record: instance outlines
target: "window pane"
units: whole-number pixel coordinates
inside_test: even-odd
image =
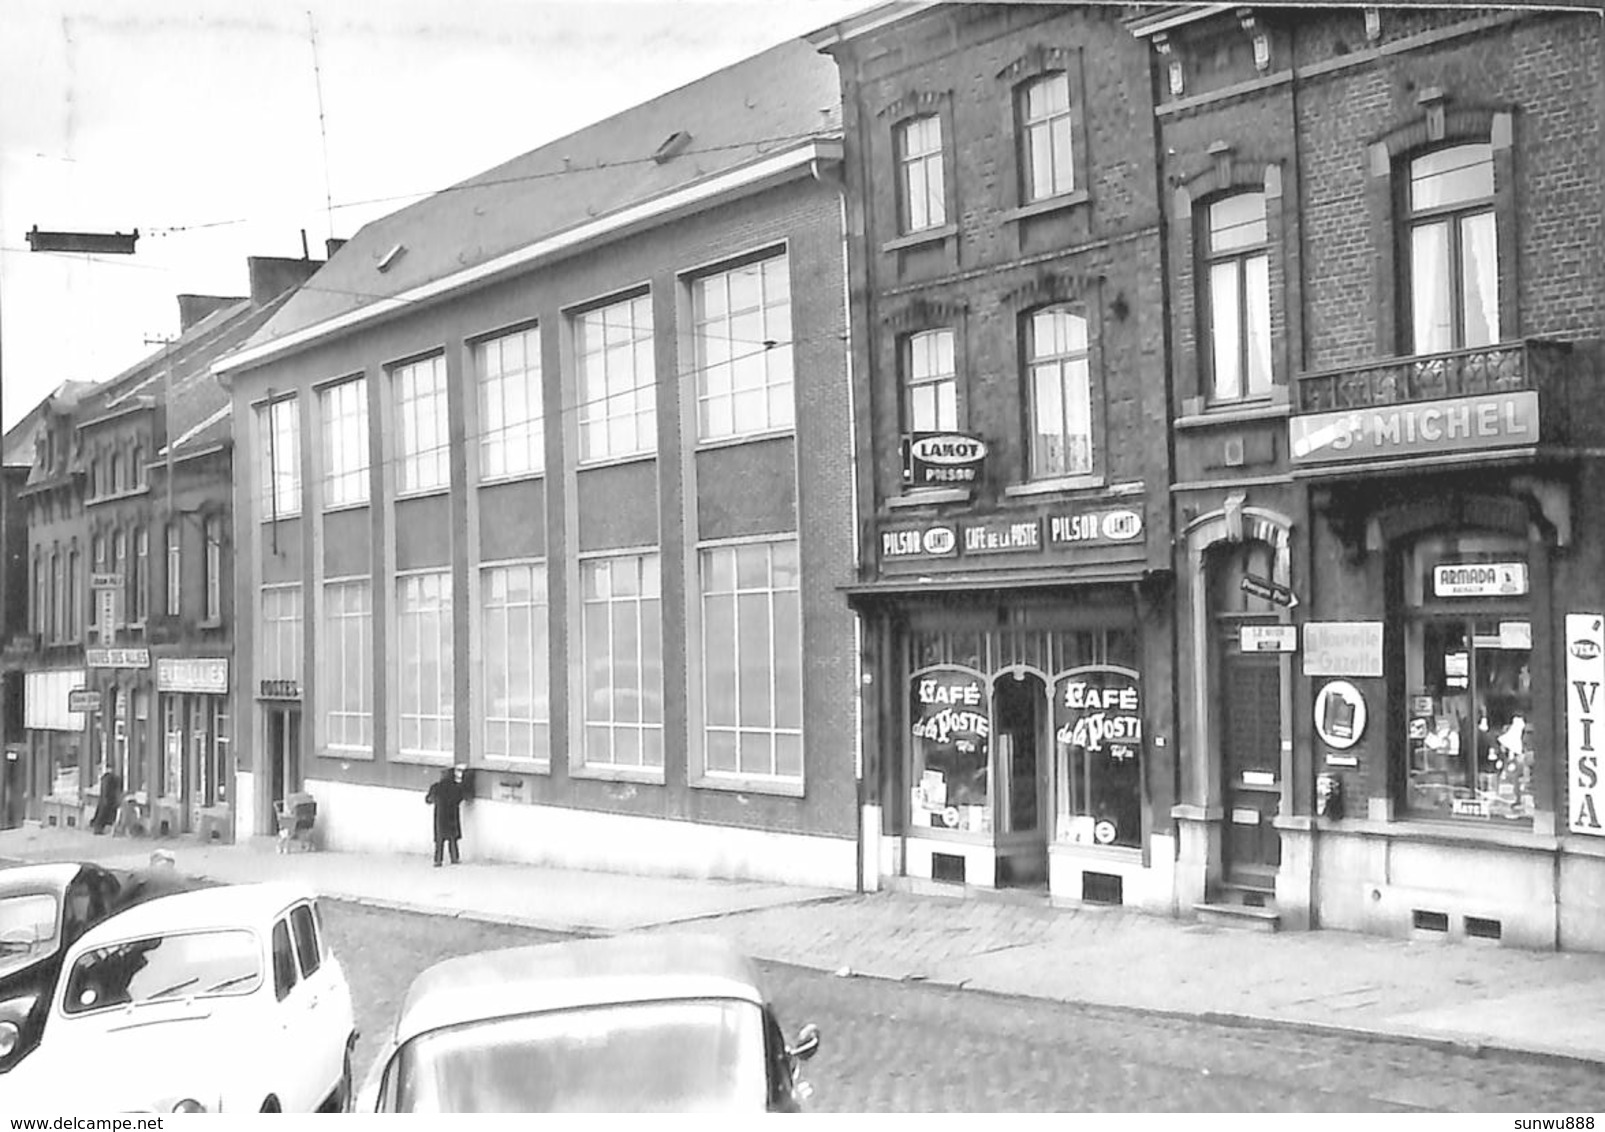
[[[1269,267],[1268,256],[1256,255],[1244,260],[1246,303],[1246,327],[1247,391],[1250,396],[1269,392],[1272,380]]]
[[[1260,193],[1238,193],[1211,204],[1209,211],[1210,235],[1210,251],[1214,253],[1250,247],[1267,242],[1264,195]]]
[[[1243,392],[1240,328],[1241,315],[1238,286],[1239,261],[1233,260],[1211,266],[1210,273],[1211,333],[1213,345],[1214,395],[1217,399],[1228,400],[1241,397]]]
[[[1464,322],[1461,345],[1466,348],[1492,344],[1499,340],[1498,282],[1495,220],[1493,212],[1487,212],[1464,218],[1461,222],[1462,288],[1464,296]]]
[[[1416,226],[1411,232],[1411,291],[1414,343],[1414,353],[1419,354],[1442,352],[1453,348],[1453,328],[1450,315],[1451,299],[1447,224],[1441,222]]]
[[[1492,149],[1489,144],[1460,146],[1437,151],[1414,159],[1411,164],[1411,209],[1419,211],[1492,197],[1494,191]]]

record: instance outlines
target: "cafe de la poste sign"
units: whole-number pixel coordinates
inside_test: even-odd
[[[947,432],[915,432],[907,435],[904,440],[904,481],[914,487],[971,486],[979,480],[988,449],[984,440],[967,434]]]
[[[1536,390],[1519,391],[1418,402],[1396,402],[1340,411],[1296,416],[1290,419],[1290,453],[1294,464],[1377,459],[1478,449],[1537,445],[1539,438],[1539,404]]]

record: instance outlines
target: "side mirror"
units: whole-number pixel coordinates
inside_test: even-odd
[[[801,1027],[794,1045],[787,1047],[787,1055],[794,1060],[801,1061],[811,1058],[818,1050],[820,1043],[820,1035],[819,1028],[814,1023],[808,1023]]]

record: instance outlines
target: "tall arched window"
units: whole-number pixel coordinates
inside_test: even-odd
[[[1489,144],[1467,144],[1433,151],[1411,159],[1406,193],[1409,264],[1409,296],[1413,354],[1430,354],[1491,344],[1500,340],[1499,296],[1493,150]]]
[[[1030,423],[1030,473],[1033,480],[1089,474],[1093,471],[1089,350],[1087,319],[1067,308],[1055,306],[1036,311],[1028,317],[1025,335]]]
[[[1228,402],[1268,395],[1272,382],[1269,259],[1265,193],[1241,192],[1215,200],[1207,206],[1203,308],[1206,313],[1210,371],[1210,399],[1214,402]]]

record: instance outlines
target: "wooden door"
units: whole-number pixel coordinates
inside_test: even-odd
[[[1222,650],[1219,688],[1221,759],[1224,778],[1223,787],[1224,821],[1223,848],[1225,881],[1254,888],[1274,890],[1274,877],[1280,861],[1280,841],[1273,822],[1279,811],[1281,788],[1281,661],[1277,654],[1243,654],[1235,641],[1228,641]]]

